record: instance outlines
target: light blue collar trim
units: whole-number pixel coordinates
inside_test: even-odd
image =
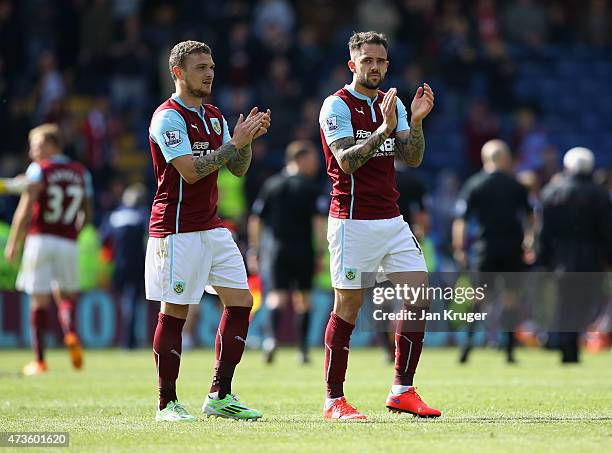
[[[179,96],[175,93],[173,93],[171,97],[174,100],[178,103],[183,107],[187,109],[196,113],[197,113],[203,120],[205,111],[203,106],[201,106],[199,110],[196,108],[186,106],[186,105]]]
[[[348,91],[354,96],[359,99],[367,101],[370,105],[374,103],[377,100],[378,96],[378,94],[373,100],[367,96],[360,93],[359,93],[351,88],[350,85],[346,84],[344,88]]]

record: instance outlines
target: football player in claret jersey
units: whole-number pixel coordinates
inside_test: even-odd
[[[331,419],[362,419],[367,418],[345,400],[343,387],[348,361],[350,337],[363,301],[364,289],[374,285],[374,274],[381,266],[388,279],[395,285],[419,286],[427,283],[427,268],[420,246],[400,214],[395,180],[394,159],[400,159],[413,168],[420,165],[424,152],[423,120],[433,108],[434,93],[427,83],[419,87],[410,105],[410,118],[394,87],[385,92],[379,90],[388,69],[388,44],[384,35],[374,32],[359,32],[352,35],[349,41],[350,60],[348,66],[353,75],[352,82],[324,100],[319,119],[328,175],[332,183],[332,196],[328,224],[328,236],[332,282],[335,292],[335,302],[325,333],[325,373],[327,396],[324,407],[324,417]],[[426,405],[415,391],[413,379],[422,349],[425,321],[399,321],[395,333],[396,354],[394,380],[386,401],[389,410],[425,417],[438,417],[441,412]],[[404,302],[404,310],[414,313],[415,319],[419,319],[428,306],[427,300]]]
[[[145,287],[147,299],[162,302],[153,343],[153,349],[158,378],[159,400],[156,421],[195,421],[194,417],[177,401],[176,386],[181,356],[182,331],[190,304],[199,303],[207,284],[214,288],[224,306],[216,338],[216,362],[212,384],[202,407],[203,414],[228,418],[253,420],[261,417],[261,412],[244,406],[230,390],[234,371],[242,356],[246,342],[252,301],[243,260],[230,232],[223,227],[217,212],[217,176],[219,168],[226,166],[235,176],[244,176],[251,161],[251,141],[266,133],[270,123],[270,111],[260,112],[255,108],[245,117],[241,114],[231,137],[225,119],[217,107],[202,102],[211,92],[215,68],[210,48],[202,42],[186,41],[174,45],[169,58],[169,69],[177,91],[154,111],[149,130],[149,138],[157,189],[152,208],[145,265]]]
[[[29,376],[47,372],[47,367],[44,357],[44,342],[47,324],[48,308],[52,295],[58,306],[60,323],[64,334],[64,342],[69,350],[73,366],[77,369],[82,367],[82,347],[75,328],[75,303],[79,286],[77,236],[83,225],[91,219],[93,191],[90,174],[81,164],[72,161],[62,154],[59,128],[53,124],[44,124],[31,130],[29,137],[31,163],[26,172],[27,188],[22,194],[14,218],[4,254],[9,262],[16,259],[25,236],[25,244],[21,267],[17,280],[17,289],[24,291],[30,296],[30,305],[32,344],[37,359],[23,368],[24,375]]]

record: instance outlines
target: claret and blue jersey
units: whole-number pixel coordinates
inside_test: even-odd
[[[43,187],[40,195],[33,206],[29,234],[48,234],[72,240],[77,238],[79,231],[78,213],[83,207],[86,199],[93,198],[93,187],[91,175],[82,164],[71,160],[66,155],[55,155],[40,161],[32,162],[26,170],[27,180],[31,183],[40,183]]]
[[[348,85],[324,100],[319,119],[322,142],[326,160],[327,171],[332,183],[332,199],[330,207],[330,216],[343,219],[359,219],[364,220],[392,218],[400,215],[397,200],[399,195],[396,189],[394,162],[394,145],[396,133],[409,129],[406,107],[397,97],[397,113],[398,121],[396,129],[369,161],[350,175],[343,172],[329,148],[330,144],[341,138],[354,137],[357,144],[364,141],[383,123],[383,117],[380,105],[385,93],[380,90],[373,100],[366,96],[357,92]]]
[[[175,93],[171,98],[160,105],[153,115],[149,130],[149,138],[154,170],[158,185],[152,208],[149,233],[153,237],[164,237],[171,234],[207,230],[221,226],[221,220],[217,214],[217,172],[212,173],[193,184],[187,184],[170,162],[174,159],[183,155],[203,156],[213,151],[231,139],[226,121],[218,108],[209,104],[202,105],[199,109],[187,107]]]

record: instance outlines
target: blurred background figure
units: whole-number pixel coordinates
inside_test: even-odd
[[[308,363],[308,335],[310,323],[310,294],[316,267],[320,267],[326,241],[325,218],[328,206],[315,179],[320,171],[319,151],[311,141],[296,141],[289,144],[286,151],[286,165],[283,172],[269,179],[264,185],[253,205],[253,212],[249,220],[249,254],[248,261],[251,272],[260,271],[264,282],[265,302],[269,315],[271,334],[264,342],[265,363],[272,363],[277,345],[283,317],[288,301],[292,302],[299,348],[299,361],[303,364]]]
[[[612,263],[612,206],[608,192],[593,181],[594,156],[591,150],[583,147],[576,147],[568,150],[563,159],[564,172],[549,183],[543,190],[542,201],[543,206],[541,227],[538,236],[538,263],[551,271],[558,272],[558,284],[556,314],[557,333],[552,340],[561,351],[562,363],[577,363],[579,359],[579,334],[601,313],[603,298],[602,289],[604,272]]]
[[[136,335],[136,316],[137,310],[144,300],[144,267],[145,247],[147,236],[149,214],[146,207],[148,201],[146,187],[140,183],[135,183],[127,187],[123,192],[120,206],[111,212],[101,229],[101,239],[106,245],[111,247],[114,266],[112,278],[112,287],[120,302],[121,329],[120,334],[120,343],[123,348],[132,349],[138,346]]]
[[[517,274],[525,270],[525,264],[523,259],[524,245],[531,249],[533,221],[532,209],[528,201],[528,193],[526,188],[518,182],[512,172],[512,159],[508,145],[501,140],[495,139],[487,142],[482,148],[482,171],[468,179],[461,191],[461,196],[457,206],[457,218],[453,225],[453,247],[457,261],[463,266],[485,274],[478,278],[483,278],[481,285],[486,283],[489,288],[493,288],[496,284],[494,273],[514,273],[504,275],[502,298],[503,308],[501,326],[506,335],[505,342],[506,358],[509,363],[515,362],[514,353],[514,330],[518,323],[519,296],[518,292],[520,283]],[[460,357],[461,364],[467,362],[472,346],[474,323],[469,326],[467,341],[463,346]],[[473,221],[475,233],[474,242],[470,247],[466,247],[466,226]],[[468,252],[472,252],[470,257],[466,256]]]
[[[83,368],[83,354],[81,341],[76,329],[76,306],[80,289],[77,238],[82,228],[92,220],[92,204],[93,192],[90,173],[80,163],[72,161],[63,154],[63,145],[59,128],[56,124],[47,123],[32,129],[29,134],[29,156],[32,161],[26,170],[27,188],[22,193],[13,218],[4,253],[8,263],[18,260],[23,246],[23,255],[16,285],[17,289],[26,293],[30,298],[30,321],[32,337],[32,345],[36,358],[22,369],[24,376],[33,376],[47,372],[47,363],[45,359],[45,338],[48,326],[49,305],[53,299],[58,307],[58,316],[74,369]]]

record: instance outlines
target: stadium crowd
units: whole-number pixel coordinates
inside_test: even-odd
[[[220,175],[220,214],[235,225],[239,238],[246,241],[246,218],[264,181],[283,167],[285,146],[293,140],[309,140],[320,144],[318,114],[323,99],[348,81],[346,43],[353,29],[385,32],[391,42],[390,67],[385,87],[396,86],[403,102],[409,102],[419,84],[426,80],[436,89],[437,104],[425,127],[427,149],[422,167],[413,173],[424,183],[430,219],[429,234],[439,270],[452,265],[451,229],[461,182],[481,168],[480,149],[487,140],[501,137],[510,144],[518,177],[528,188],[531,204],[539,207],[540,191],[561,168],[562,154],[572,146],[588,146],[595,154],[598,182],[612,191],[612,136],[608,127],[612,113],[610,78],[612,74],[612,6],[604,0],[576,1],[496,0],[365,0],[356,2],[344,0],[175,1],[153,0],[0,0],[0,120],[3,130],[0,146],[0,178],[22,173],[27,165],[27,131],[45,121],[59,124],[66,142],[66,154],[84,163],[92,173],[95,192],[95,224],[99,227],[120,203],[122,190],[131,182],[144,182],[152,195],[155,186],[148,147],[148,129],[151,113],[173,88],[166,64],[170,47],[181,39],[198,39],[211,45],[217,69],[211,102],[221,107],[231,127],[250,104],[272,109],[274,120],[267,136],[253,145],[253,162],[244,182],[224,172]],[[0,221],[9,222],[15,206],[15,198],[0,198]],[[321,173],[322,187],[328,179]]]

